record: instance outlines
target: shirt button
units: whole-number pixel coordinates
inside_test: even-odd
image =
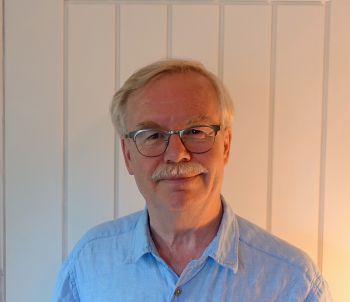
[[[176,296],[180,296],[182,292],[182,291],[180,287],[177,287],[174,292],[175,297]]]

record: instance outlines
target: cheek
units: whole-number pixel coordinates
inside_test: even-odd
[[[211,157],[205,162],[203,162],[203,164],[209,171],[209,175],[208,175],[211,180],[212,181],[216,183],[220,183],[223,176],[225,164],[225,159],[223,155],[224,151],[224,150],[223,146],[218,146],[217,148],[213,149],[211,154],[207,154]]]
[[[139,182],[152,181],[151,177],[154,171],[158,165],[158,161],[153,160],[155,159],[149,158],[136,156],[133,161],[134,175],[136,181]]]
[[[145,200],[153,200],[155,192],[157,188],[157,184],[153,181],[151,177],[153,173],[157,166],[158,165],[152,162],[149,162],[149,158],[145,158],[147,159],[142,159],[137,162],[138,163],[134,162],[134,179],[139,190]]]

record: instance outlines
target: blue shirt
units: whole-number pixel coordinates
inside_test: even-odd
[[[218,233],[199,259],[191,261],[179,277],[159,256],[150,235],[147,210],[95,227],[82,238],[65,262],[60,272],[52,302],[112,302],[145,301],[156,302],[177,301],[196,302],[237,301],[241,302],[260,301],[294,301],[332,301],[326,283],[312,261],[302,252],[247,221],[233,214],[229,206],[223,200],[224,212]]]

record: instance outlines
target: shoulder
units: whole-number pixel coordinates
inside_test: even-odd
[[[85,233],[72,250],[65,264],[71,263],[84,256],[84,259],[87,259],[94,254],[99,253],[101,256],[109,251],[113,250],[116,254],[120,256],[120,260],[132,249],[134,234],[137,225],[143,215],[145,215],[144,211],[140,211],[118,219],[100,224],[92,228]]]
[[[103,223],[92,228],[81,238],[64,262],[61,268],[56,284],[54,295],[52,301],[61,301],[63,296],[65,301],[79,301],[79,288],[78,284],[80,279],[89,280],[94,277],[98,270],[107,271],[111,266],[111,259],[118,264],[124,263],[134,249],[135,242],[135,231],[139,222],[143,223],[142,218],[146,219],[146,211],[141,211],[116,220]]]
[[[142,210],[138,212],[134,213],[124,217],[114,220],[102,223],[90,229],[79,241],[78,245],[83,245],[91,241],[97,240],[108,237],[122,236],[123,234],[131,232],[135,229],[137,223],[144,212]]]
[[[258,275],[273,276],[273,281],[269,280],[269,285],[278,284],[278,289],[285,288],[287,292],[291,292],[305,298],[308,301],[332,301],[328,286],[317,267],[311,259],[306,253],[277,237],[271,234],[254,224],[236,215],[239,232],[239,246],[240,252],[239,262],[246,270],[255,272]]]
[[[305,273],[310,274],[309,278],[311,279],[318,273],[318,269],[308,255],[298,248],[275,236],[256,225],[236,215],[239,227],[240,239],[240,243],[243,248],[253,254],[258,256],[259,258],[263,258],[270,263],[271,262],[290,267],[292,269]]]

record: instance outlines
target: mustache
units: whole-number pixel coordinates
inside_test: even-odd
[[[198,163],[186,163],[180,162],[182,163],[174,164],[162,164],[156,168],[152,175],[152,180],[154,181],[158,181],[164,179],[174,178],[178,177],[178,178],[195,176],[201,174],[206,174],[209,172],[208,171],[205,167]]]

